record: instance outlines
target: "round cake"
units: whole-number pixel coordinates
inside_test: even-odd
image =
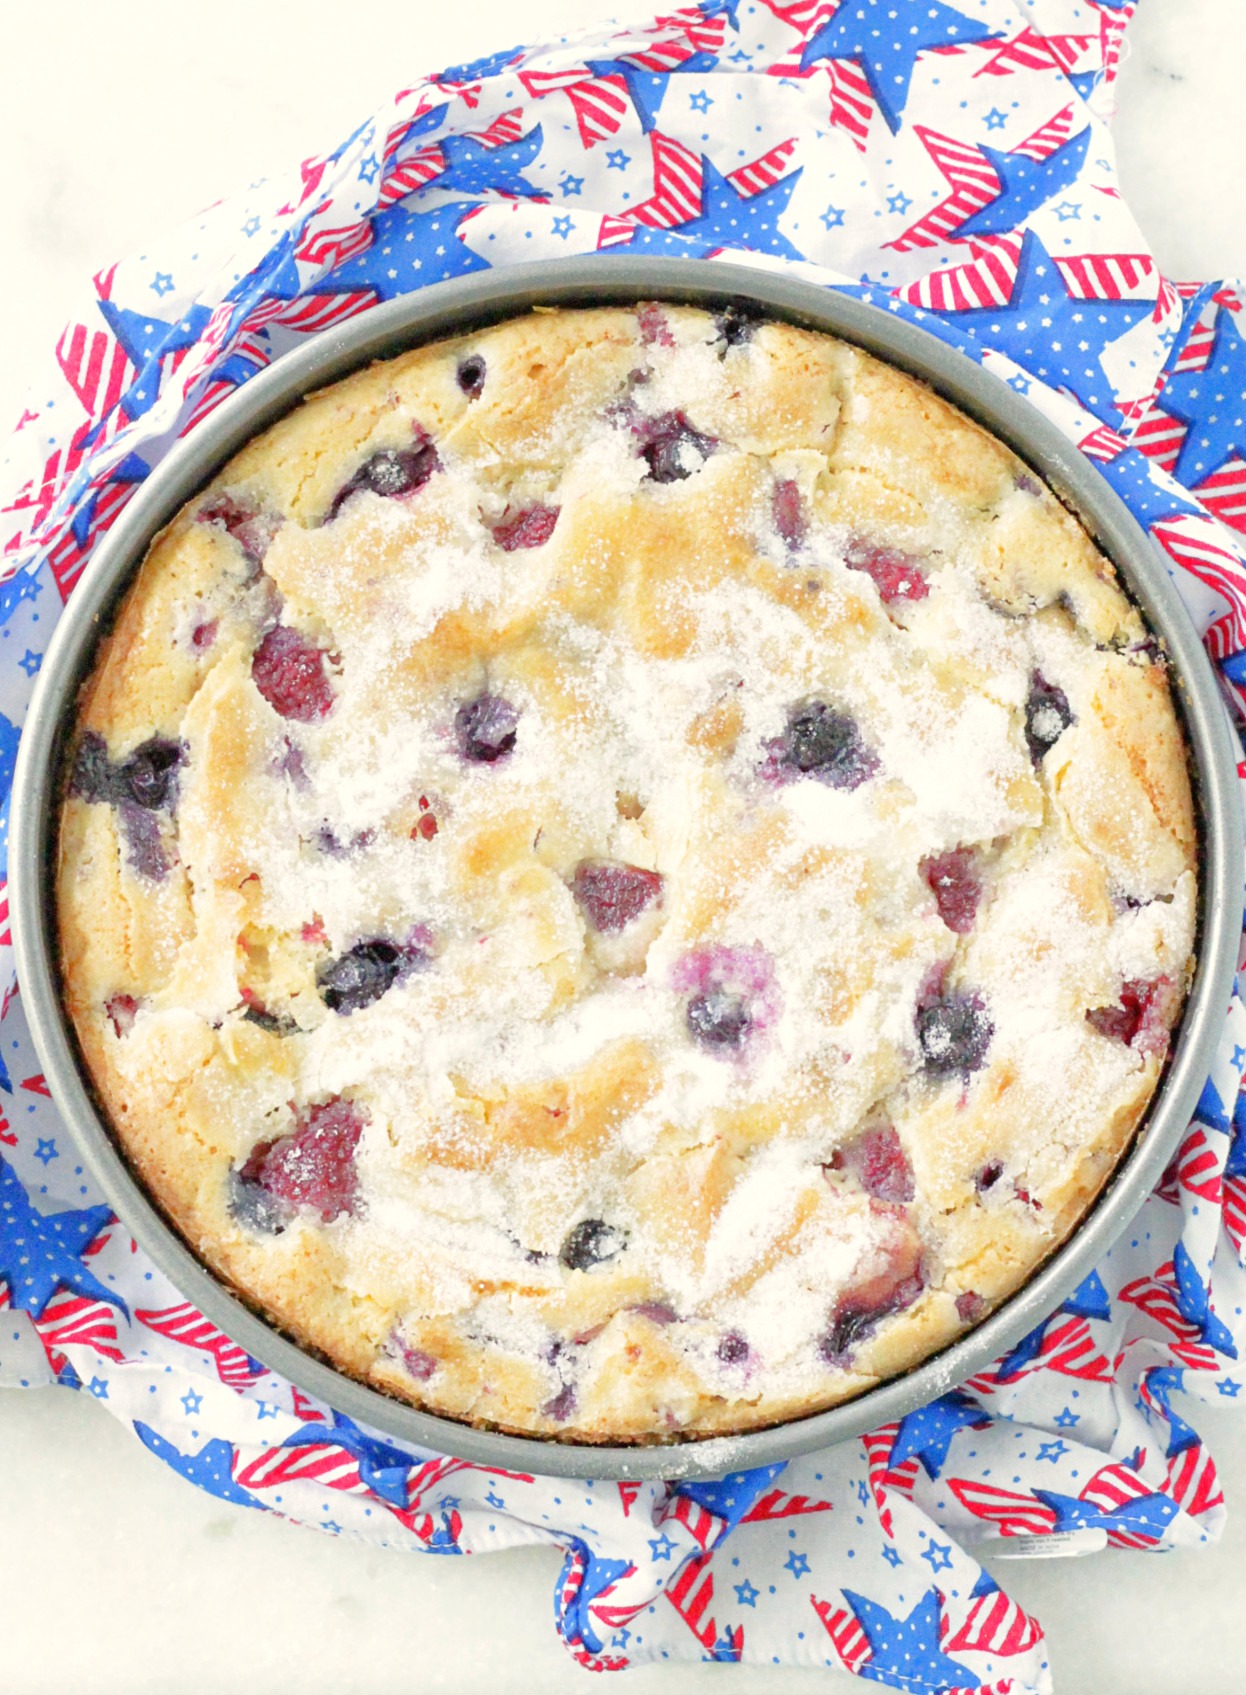
[[[1156,1087],[1193,970],[1197,846],[1185,751],[1160,647],[1082,527],[1010,451],[916,381],[837,339],[778,322],[650,302],[634,308],[539,311],[375,365],[315,397],[249,444],[156,540],[103,641],[77,707],[60,828],[57,900],[64,997],[104,1114],[148,1190],[205,1263],[281,1329],[352,1376],[438,1414],[509,1431],[593,1442],[658,1441],[743,1431],[818,1411],[914,1365],[984,1317],[1072,1231],[1127,1145]]]

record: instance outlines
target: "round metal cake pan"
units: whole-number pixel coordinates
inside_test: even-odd
[[[374,309],[275,362],[204,420],[147,479],[112,528],[84,572],[49,645],[24,729],[15,778],[9,857],[16,956],[25,1011],[57,1108],[117,1215],[180,1292],[259,1361],[342,1412],[392,1437],[479,1463],[542,1474],[599,1478],[689,1478],[781,1461],[855,1436],[907,1413],[990,1364],[1060,1304],[1122,1233],[1162,1173],[1196,1105],[1223,1028],[1241,930],[1243,836],[1233,739],[1215,675],[1159,555],[1112,489],[1059,430],[1013,390],[934,336],[877,308],[794,277],[727,263],[623,256],[512,267],[456,279]],[[840,1407],[735,1437],[638,1446],[581,1445],[495,1433],[420,1411],[346,1377],[275,1330],[205,1268],[155,1206],[121,1154],[95,1101],[59,993],[53,897],[59,771],[77,696],[102,630],[155,535],[245,442],[314,391],[372,361],[536,307],[634,303],[647,298],[719,308],[731,302],[850,341],[919,378],[1005,442],[1051,486],[1095,538],[1167,647],[1191,754],[1200,830],[1201,908],[1195,980],[1165,1076],[1134,1144],[1077,1230],[997,1312],[940,1354]]]

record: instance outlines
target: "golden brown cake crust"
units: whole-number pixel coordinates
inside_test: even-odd
[[[1155,1088],[1190,978],[1197,846],[1185,751],[1161,652],[1085,532],[1009,451],[916,381],[830,336],[652,303],[636,308],[538,312],[374,366],[321,393],[250,444],[153,544],[82,693],[56,885],[64,995],[101,1102],[146,1185],[203,1260],[283,1328],[351,1374],[432,1411],[513,1431],[592,1441],[649,1441],[741,1431],[825,1408],[925,1359],[1015,1290],[1079,1221],[1132,1136]]]

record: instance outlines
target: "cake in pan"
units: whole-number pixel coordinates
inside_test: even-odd
[[[1155,1089],[1192,972],[1197,847],[1185,752],[1161,649],[1083,529],[1015,455],[913,379],[834,338],[746,315],[650,303],[634,308],[539,311],[375,365],[315,397],[248,445],[155,541],[79,695],[61,820],[57,893],[63,991],[101,1107],[147,1188],[204,1262],[279,1327],[347,1373],[435,1413],[508,1431],[593,1442],[667,1440],[742,1431],[819,1411],[913,1366],[982,1318],[1074,1229],[1128,1143]]]

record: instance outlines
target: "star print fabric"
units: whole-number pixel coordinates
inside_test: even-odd
[[[849,290],[959,346],[1045,412],[1093,459],[1155,539],[1235,702],[1246,702],[1246,324],[1243,285],[1164,279],[1120,193],[1106,118],[1132,5],[1129,0],[705,0],[639,24],[503,52],[417,80],[337,146],[99,273],[18,423],[0,479],[6,574],[0,585],[0,794],[6,795],[25,709],[47,637],[93,548],[149,470],[220,401],[283,352],[383,301],[469,271],[570,254],[639,252],[742,259]],[[1225,1514],[1213,1461],[1194,1428],[1199,1401],[1244,1400],[1246,1333],[1246,1012],[1235,996],[1199,1110],[1162,1184],[1097,1271],[1007,1357],[914,1414],[831,1451],[697,1485],[562,1483],[470,1465],[396,1444],[308,1399],[218,1332],[146,1261],[91,1187],[57,1118],[10,986],[0,1030],[0,1383],[59,1384],[92,1394],[169,1467],[220,1498],[384,1546],[452,1555],[544,1542],[566,1551],[554,1602],[558,1632],[582,1664],[604,1669],[685,1656],[840,1667],[897,1690],[1022,1695],[1051,1688],[1041,1631],[984,1569],[1000,1546],[1171,1548],[1215,1539]],[[0,922],[0,979],[11,982],[6,918]]]

